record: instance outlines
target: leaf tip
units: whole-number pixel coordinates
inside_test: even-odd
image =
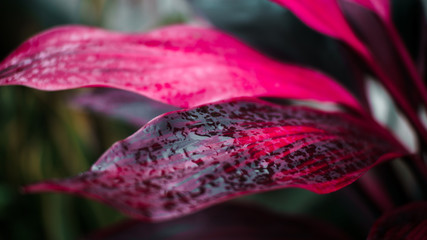
[[[72,185],[62,184],[60,182],[48,181],[44,181],[46,182],[41,182],[28,185],[25,186],[21,188],[21,192],[24,194],[28,194],[46,192],[63,192],[74,193],[78,192],[78,188]]]

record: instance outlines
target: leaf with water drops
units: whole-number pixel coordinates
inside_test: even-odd
[[[206,207],[238,196],[281,188],[296,187],[303,188],[318,193],[327,193],[335,191],[353,182],[370,168],[385,160],[403,155],[407,152],[382,128],[373,122],[356,118],[348,114],[339,112],[324,112],[301,106],[282,106],[251,98],[243,98],[214,103],[194,108],[169,113],[154,119],[129,138],[116,143],[92,166],[91,170],[72,178],[42,182],[25,188],[30,192],[53,191],[71,193],[96,199],[108,204],[133,217],[153,221],[164,220],[188,214]]]

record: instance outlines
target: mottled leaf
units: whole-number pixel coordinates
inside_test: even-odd
[[[178,110],[178,108],[173,106],[158,102],[134,93],[115,89],[102,88],[102,89],[99,88],[92,91],[79,94],[73,98],[71,103],[77,107],[84,108],[92,111],[101,113],[111,117],[116,118],[140,127],[155,117],[162,114],[173,111]]]
[[[427,235],[427,202],[417,202],[402,207],[393,211],[387,213],[377,220],[371,230],[367,239],[370,240],[383,240],[404,239],[411,240],[424,239]]]
[[[237,196],[281,188],[294,187],[304,188],[317,193],[328,193],[339,189],[353,182],[371,167],[382,161],[405,154],[405,150],[389,136],[387,131],[372,122],[357,119],[345,113],[324,112],[300,106],[281,106],[254,99],[236,99],[230,101],[215,103],[191,109],[168,113],[153,120],[127,139],[116,143],[92,166],[91,170],[69,179],[48,181],[29,186],[26,190],[30,192],[53,191],[72,193],[96,199],[106,203],[133,217],[153,221],[167,219],[184,215]]]
[[[224,240],[281,240],[285,239],[302,240],[328,240],[349,239],[343,233],[328,224],[309,218],[279,215],[251,205],[235,204],[223,204],[189,216],[162,223],[147,223],[133,220],[122,223],[100,231],[84,239],[91,240],[113,240],[117,239],[124,240],[138,239],[151,240],[185,240],[192,239],[215,240],[219,239]]]
[[[143,34],[132,34],[116,33],[88,27],[72,26],[56,28],[35,36],[22,45],[0,64],[0,85],[23,85],[45,90],[56,90],[90,86],[107,86],[135,92],[159,101],[181,107],[192,106],[233,97],[250,96],[268,96],[337,102],[356,108],[360,107],[357,101],[337,83],[321,73],[301,67],[279,63],[262,55],[229,36],[210,28],[179,25],[156,30]]]

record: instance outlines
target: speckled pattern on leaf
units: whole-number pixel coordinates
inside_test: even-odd
[[[194,108],[165,114],[153,120],[127,139],[116,143],[93,165],[90,171],[69,179],[48,181],[30,186],[25,189],[30,192],[47,191],[57,191],[77,194],[97,199],[109,204],[125,213],[137,218],[154,221],[167,219],[184,215],[240,195],[288,187],[299,187],[318,193],[328,193],[339,189],[354,181],[370,168],[382,161],[402,155],[405,151],[393,143],[382,128],[365,120],[359,120],[345,113],[327,113],[300,106],[281,106],[250,98],[244,98],[215,103]]]

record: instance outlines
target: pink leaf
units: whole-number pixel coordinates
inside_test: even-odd
[[[140,127],[156,116],[172,111],[178,110],[178,108],[152,100],[137,94],[125,91],[114,89],[106,89],[94,89],[94,91],[86,92],[77,96],[72,99],[72,104],[81,107],[97,112],[101,113],[114,118],[120,119],[137,126]]]
[[[306,24],[310,27],[322,33],[341,40],[345,42],[357,51],[363,56],[369,58],[370,54],[361,41],[356,37],[341,11],[338,0],[270,0],[285,7],[291,11]]]
[[[36,36],[27,41],[0,64],[0,85],[23,85],[45,90],[56,90],[92,86],[107,86],[135,92],[159,101],[181,107],[193,106],[234,97],[249,96],[266,96],[317,100],[341,103],[359,109],[357,101],[341,86],[328,77],[313,70],[274,61],[262,55],[229,36],[213,29],[207,28],[181,25],[168,27],[143,34],[131,34],[115,33],[93,28],[78,26],[72,26],[56,28]]]
[[[419,135],[423,138],[427,138],[427,132],[410,104],[407,100],[409,97],[402,94],[399,88],[393,81],[394,76],[387,73],[394,66],[388,66],[384,69],[377,63],[382,61],[373,55],[377,53],[360,41],[365,36],[355,36],[354,32],[347,21],[349,16],[342,14],[342,5],[352,5],[359,8],[374,10],[374,17],[378,17],[386,29],[389,36],[388,37],[396,49],[399,57],[402,61],[402,66],[406,68],[409,79],[416,87],[413,90],[416,101],[420,98],[423,103],[427,102],[427,90],[423,81],[419,75],[415,66],[396,30],[391,20],[387,21],[383,16],[375,14],[383,14],[389,4],[384,0],[362,0],[358,1],[352,0],[270,0],[286,7],[290,10],[309,26],[320,32],[344,41],[361,55],[373,72],[382,82],[398,104],[400,108],[408,117],[408,118],[419,131]],[[364,21],[363,16],[350,16],[352,22]],[[366,28],[369,32],[371,26],[365,22],[362,26],[364,31]],[[378,39],[371,38],[377,42]],[[367,43],[372,46],[372,42]],[[366,33],[366,30],[361,33]],[[366,12],[373,12],[368,10]]]
[[[223,204],[189,216],[162,223],[147,223],[133,220],[122,223],[100,231],[84,239],[89,240],[132,240],[136,239],[153,240],[186,240],[190,239],[211,240],[254,240],[258,239],[263,240],[279,240],[283,239],[304,240],[327,240],[350,239],[334,227],[325,223],[305,217],[286,216],[270,212],[255,206],[239,204]]]
[[[379,219],[375,223],[371,230],[367,239],[370,240],[407,239],[424,239],[427,235],[427,202],[417,202],[405,206],[385,214]]]
[[[72,193],[100,200],[136,218],[157,221],[184,215],[237,196],[281,188],[296,187],[303,188],[318,193],[327,193],[335,191],[353,182],[369,169],[378,163],[394,157],[400,156],[406,152],[388,135],[386,131],[374,123],[359,120],[345,113],[329,113],[298,106],[281,106],[254,99],[237,99],[170,113],[154,119],[130,137],[113,145],[92,167],[89,171],[70,179],[47,181],[33,185],[26,188],[29,192],[52,191]]]
[[[390,0],[339,0],[341,1],[345,1],[358,3],[360,5],[364,6],[364,7],[369,9],[374,12],[382,18],[385,22],[390,22],[391,24],[391,11]]]

